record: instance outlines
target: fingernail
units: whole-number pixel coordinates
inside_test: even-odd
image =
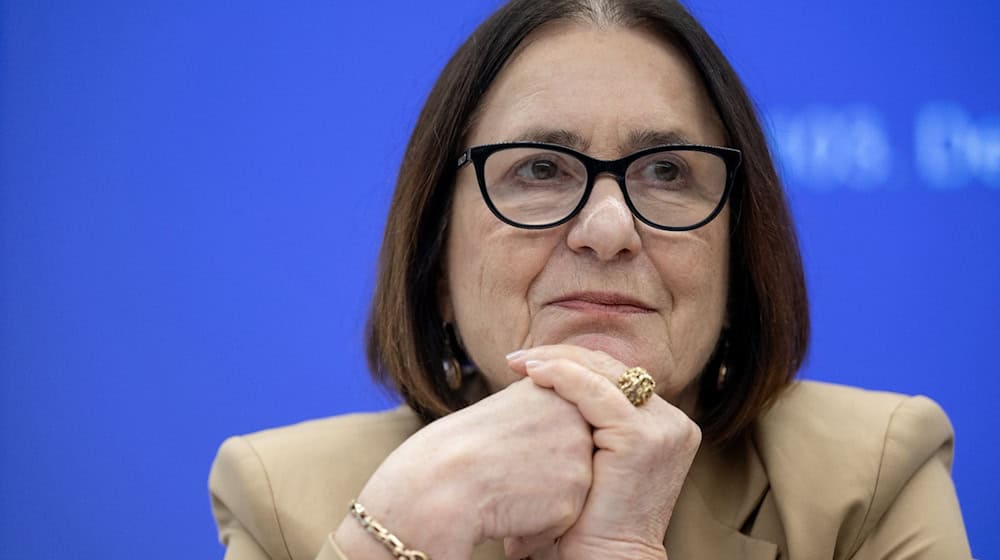
[[[543,365],[544,363],[543,361],[539,360],[529,360],[525,363],[525,367],[528,369],[534,369],[539,367]]]
[[[505,356],[508,361],[512,361],[517,359],[525,354],[525,350],[521,349],[510,353]]]

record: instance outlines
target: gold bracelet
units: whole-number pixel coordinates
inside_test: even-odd
[[[391,533],[366,511],[364,507],[353,499],[348,510],[354,518],[357,519],[364,529],[370,533],[382,544],[389,548],[394,558],[406,560],[430,560],[428,556],[422,552],[414,550],[407,549],[400,539]]]

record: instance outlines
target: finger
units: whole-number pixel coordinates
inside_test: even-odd
[[[527,558],[530,553],[524,539],[520,537],[508,537],[503,539],[504,554],[506,559],[511,560],[519,560],[525,558]]]
[[[503,540],[506,559],[521,559],[530,557],[534,560],[551,557],[546,551],[555,547],[555,538],[548,533],[541,534],[523,537],[508,537]]]
[[[626,365],[612,356],[602,351],[594,350],[570,344],[557,344],[540,346],[513,352],[507,355],[509,366],[522,375],[526,374],[526,362],[532,360],[545,361],[557,359],[568,359],[576,362],[614,381],[627,369]]]
[[[586,421],[595,428],[612,428],[634,420],[639,409],[630,403],[618,386],[606,377],[568,359],[556,359],[547,361],[529,360],[525,365],[528,376],[539,386],[552,389],[562,398],[576,406]],[[654,394],[652,399],[659,398]]]

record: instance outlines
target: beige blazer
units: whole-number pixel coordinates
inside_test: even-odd
[[[929,399],[800,381],[757,423],[748,439],[724,451],[704,446],[698,453],[676,506],[664,541],[670,560],[740,559],[749,560],[890,559],[968,559],[970,552],[950,473],[954,433],[943,411]],[[329,536],[345,516],[349,504],[384,458],[422,425],[407,407],[386,412],[332,417],[228,439],[221,446],[209,476],[212,505],[228,560],[345,560]],[[503,560],[501,544],[490,542],[476,549],[474,560]]]

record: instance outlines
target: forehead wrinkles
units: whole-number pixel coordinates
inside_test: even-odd
[[[528,48],[555,30],[560,29],[572,24],[571,20],[557,20],[542,25],[528,34],[514,50],[502,66],[481,97],[480,101],[473,110],[463,131],[463,140],[474,134],[483,114],[491,103],[492,98],[496,96],[497,84],[503,81],[510,69],[521,57]]]

